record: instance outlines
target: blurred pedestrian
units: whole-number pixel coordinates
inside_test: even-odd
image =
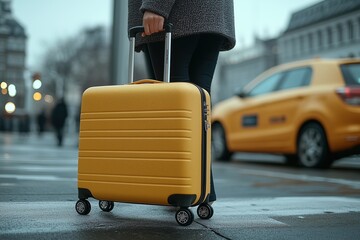
[[[235,45],[234,15],[233,0],[183,0],[179,1],[171,0],[128,0],[128,28],[143,25],[145,30],[142,36],[137,36],[136,47],[137,52],[147,48],[155,75],[157,80],[163,80],[164,46],[164,22],[173,23],[170,75],[171,82],[188,82],[193,83],[201,87],[210,93],[212,80],[218,58],[219,52],[232,49]],[[211,187],[210,202],[216,201],[216,197],[212,174],[211,175]]]
[[[63,144],[64,127],[65,125],[66,119],[68,115],[67,106],[65,102],[64,98],[61,98],[55,106],[51,114],[51,121],[53,126],[55,130],[57,141],[58,146],[62,146]]]
[[[38,114],[36,117],[37,124],[38,128],[38,134],[40,137],[45,130],[46,121],[47,121],[45,109],[42,109]]]

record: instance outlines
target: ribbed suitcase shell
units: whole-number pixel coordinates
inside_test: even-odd
[[[204,202],[210,191],[210,124],[210,98],[207,92],[190,83],[147,83],[116,86],[93,87],[86,90],[83,95],[82,101],[79,143],[78,178],[79,198],[95,197],[95,199],[119,202],[155,204],[162,205],[193,206]],[[186,196],[195,196],[188,204]],[[181,196],[185,196],[185,203]]]

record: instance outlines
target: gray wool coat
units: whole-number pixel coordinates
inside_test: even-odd
[[[164,17],[165,21],[173,24],[173,31],[172,33],[173,39],[189,35],[205,33],[214,34],[225,37],[220,51],[224,51],[232,49],[235,45],[234,11],[233,6],[233,0],[128,0],[128,27],[138,26],[142,26],[142,19],[144,11],[150,11]],[[144,43],[159,41],[164,41],[164,32],[145,37],[137,36],[136,47],[137,51],[141,50]]]

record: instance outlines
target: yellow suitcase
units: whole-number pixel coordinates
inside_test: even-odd
[[[211,151],[210,143],[211,139],[210,120],[210,98],[207,92],[194,84],[161,82],[153,80],[142,80],[131,84],[118,86],[91,87],[84,92],[82,100],[79,142],[78,173],[78,190],[79,200],[76,204],[76,211],[83,216],[91,211],[91,205],[86,199],[91,197],[100,200],[99,205],[103,211],[112,211],[115,202],[119,202],[164,205],[169,205],[180,207],[175,216],[178,224],[185,226],[193,222],[194,216],[189,207],[199,205],[197,212],[200,218],[207,219],[212,218],[213,210],[209,204]],[[130,33],[132,43],[130,50],[130,72],[133,73],[134,34]],[[170,47],[171,31],[167,29],[166,49]],[[165,61],[165,71],[168,71],[170,56]],[[169,72],[163,75],[169,81]],[[142,29],[136,28],[135,33]]]

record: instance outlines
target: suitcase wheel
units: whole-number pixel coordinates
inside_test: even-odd
[[[187,208],[180,208],[176,213],[175,217],[178,224],[182,226],[187,226],[191,224],[194,220],[194,215],[192,211]]]
[[[210,219],[213,215],[214,211],[212,207],[212,206],[207,203],[203,203],[198,206],[197,211],[198,216],[202,219]]]
[[[99,202],[99,206],[102,211],[109,212],[112,210],[113,210],[114,206],[114,202],[110,201],[104,201],[100,200]]]
[[[76,202],[75,208],[78,214],[82,215],[86,215],[90,213],[91,209],[91,205],[90,202],[84,199],[81,199]]]

